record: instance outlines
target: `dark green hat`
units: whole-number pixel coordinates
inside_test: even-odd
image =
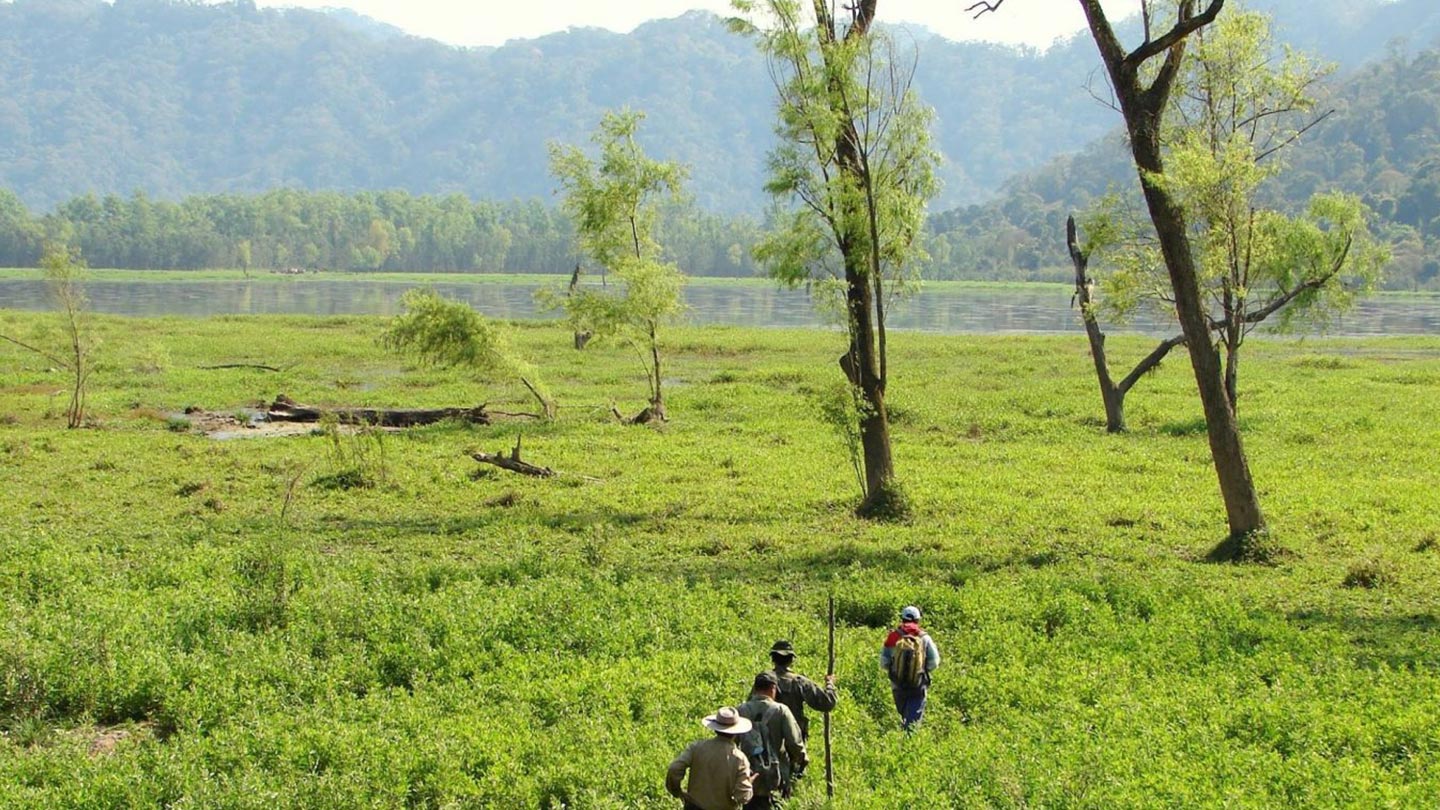
[[[775,642],[770,649],[771,655],[776,655],[793,657],[797,654],[792,643],[788,640],[783,639]]]

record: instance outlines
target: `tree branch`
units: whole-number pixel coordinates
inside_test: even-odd
[[[1279,144],[1268,148],[1258,154],[1254,162],[1258,163],[1297,140],[1309,130],[1333,114],[1336,110],[1332,109],[1326,112],[1295,132]]]
[[[43,350],[6,335],[0,333],[0,338],[11,343],[38,354],[64,368],[70,368],[70,363],[55,356]]]
[[[1181,18],[1172,28],[1158,39],[1145,42],[1125,57],[1125,62],[1136,68],[1148,59],[1165,52],[1181,42],[1193,32],[1213,22],[1224,5],[1225,0],[1210,0],[1209,6],[1200,15],[1190,16],[1186,13],[1193,10],[1193,2],[1188,0],[1181,6]]]
[[[1183,333],[1163,341],[1148,355],[1137,364],[1132,371],[1117,385],[1117,390],[1123,395],[1129,391],[1138,381],[1145,374],[1157,367],[1170,351],[1186,342]]]
[[[967,8],[966,12],[975,12],[973,19],[977,19],[987,13],[996,11],[1004,4],[1005,0],[980,0]]]
[[[1328,272],[1321,276],[1307,280],[1281,295],[1260,309],[1245,315],[1242,322],[1251,324],[1260,323],[1287,305],[1297,297],[1307,291],[1321,288],[1337,275],[1343,267],[1353,242],[1353,237],[1347,235],[1345,245]]]

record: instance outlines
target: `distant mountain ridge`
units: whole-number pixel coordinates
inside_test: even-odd
[[[166,0],[17,0],[0,4],[0,186],[14,190],[30,207],[43,210],[75,195],[143,192],[167,200],[198,193],[255,192],[281,187],[348,191],[393,188],[418,193],[460,192],[478,199],[549,198],[554,185],[545,168],[547,140],[583,141],[605,109],[628,105],[648,112],[643,138],[652,154],[691,164],[691,190],[701,207],[721,212],[761,211],[765,156],[772,142],[773,89],[753,44],[728,32],[716,16],[697,12],[644,24],[628,36],[583,28],[488,49],[459,49],[415,37],[351,13],[258,9],[249,1],[204,5]],[[923,36],[916,88],[938,110],[937,144],[947,159],[940,208],[989,199],[1012,175],[1041,166],[1056,155],[1077,151],[1115,126],[1115,114],[1096,103],[1084,85],[1096,64],[1092,43],[1081,35],[1041,52]],[[1397,33],[1423,38],[1440,32],[1440,11],[1432,0],[1271,0],[1282,26],[1302,42],[1321,42],[1324,54],[1350,63],[1374,56]]]

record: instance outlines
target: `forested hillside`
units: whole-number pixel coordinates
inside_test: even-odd
[[[0,185],[40,212],[76,195],[144,193],[158,199],[231,192],[263,192],[280,187],[348,191],[394,189],[433,194],[460,193],[475,199],[549,198],[554,185],[545,169],[545,143],[552,139],[581,142],[605,109],[626,105],[647,110],[646,149],[692,166],[692,191],[700,208],[729,213],[761,210],[764,157],[772,142],[772,91],[766,69],[753,44],[728,32],[718,18],[700,12],[646,24],[627,36],[586,28],[489,49],[460,49],[408,36],[355,15],[257,9],[249,2],[201,4],[156,0],[20,0],[0,4]],[[1084,86],[1096,63],[1093,45],[1083,35],[1042,52],[936,39],[921,31],[898,32],[921,49],[916,88],[938,110],[937,143],[947,159],[939,207],[988,200],[1008,177],[1088,144],[1113,126],[1114,118]],[[1280,27],[1332,57],[1354,62],[1373,55],[1398,32],[1421,37],[1440,29],[1434,0],[1268,0],[1280,15]]]
[[[1316,191],[1336,189],[1359,194],[1375,213],[1381,234],[1393,248],[1386,286],[1397,289],[1440,289],[1440,48],[1412,54],[1397,46],[1382,60],[1334,81],[1321,106],[1335,111],[1285,152],[1289,168],[1267,190],[1280,207],[1297,207]],[[1108,190],[1133,188],[1137,181],[1119,133],[1096,140],[1079,153],[1056,158],[1045,169],[1014,178],[996,200],[932,215],[932,250],[937,260],[933,272],[937,277],[1039,279],[1062,280],[1071,276],[1063,237],[1066,215],[1080,211]]]

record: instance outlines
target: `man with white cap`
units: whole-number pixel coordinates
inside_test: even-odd
[[[748,760],[737,744],[740,737],[751,730],[753,722],[741,716],[734,707],[725,707],[702,719],[702,725],[716,733],[714,737],[691,743],[668,767],[665,787],[671,795],[683,799],[685,810],[740,810],[753,796]],[[682,790],[682,781],[689,771],[689,783]]]
[[[909,733],[922,719],[932,672],[940,663],[940,654],[934,640],[920,627],[921,611],[917,606],[905,606],[900,613],[901,622],[886,638],[880,654],[880,665],[890,678],[894,703],[900,715],[902,728]]]

